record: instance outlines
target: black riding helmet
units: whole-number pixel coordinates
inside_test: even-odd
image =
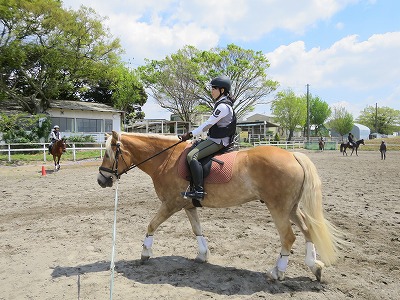
[[[222,75],[215,78],[210,82],[211,86],[215,86],[220,88],[224,88],[225,89],[225,93],[228,94],[230,92],[231,86],[231,80],[226,76]]]

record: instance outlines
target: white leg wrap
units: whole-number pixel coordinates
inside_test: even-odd
[[[199,253],[205,254],[206,252],[207,254],[208,247],[207,243],[204,237],[202,236],[196,236],[198,244]]]
[[[285,272],[287,268],[288,264],[288,260],[289,256],[287,255],[283,256],[280,254],[277,260],[276,267],[277,265],[278,271],[283,272]]]
[[[311,268],[315,265],[316,259],[316,251],[313,243],[309,242],[306,242],[306,254],[305,261],[306,265],[310,267]]]
[[[150,249],[152,247],[153,243],[153,236],[146,236],[143,243],[143,247],[147,249]]]

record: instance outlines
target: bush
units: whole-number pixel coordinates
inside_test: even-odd
[[[70,136],[67,140],[68,143],[75,143],[77,147],[81,147],[84,146],[85,143],[91,143],[95,142],[95,140],[93,136],[89,135],[82,135],[78,136]]]

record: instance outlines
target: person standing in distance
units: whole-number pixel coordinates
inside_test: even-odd
[[[380,147],[379,151],[381,152],[381,160],[385,160],[386,158],[386,153],[387,149],[386,145],[384,141],[382,141]]]

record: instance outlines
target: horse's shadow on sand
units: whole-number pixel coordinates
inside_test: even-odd
[[[306,277],[286,277],[283,282],[266,280],[265,273],[231,267],[215,265],[209,263],[201,264],[180,256],[165,256],[153,258],[143,264],[140,260],[134,260],[128,261],[122,260],[115,263],[115,271],[128,279],[145,284],[168,284],[175,287],[189,287],[195,289],[222,295],[250,295],[259,292],[266,292],[272,294],[291,293],[308,291],[321,292],[325,290],[324,284]],[[55,267],[52,273],[52,277],[55,278],[64,276],[68,277],[99,272],[105,272],[110,270],[110,262],[105,261],[101,261],[90,264],[81,265],[74,267]]]

